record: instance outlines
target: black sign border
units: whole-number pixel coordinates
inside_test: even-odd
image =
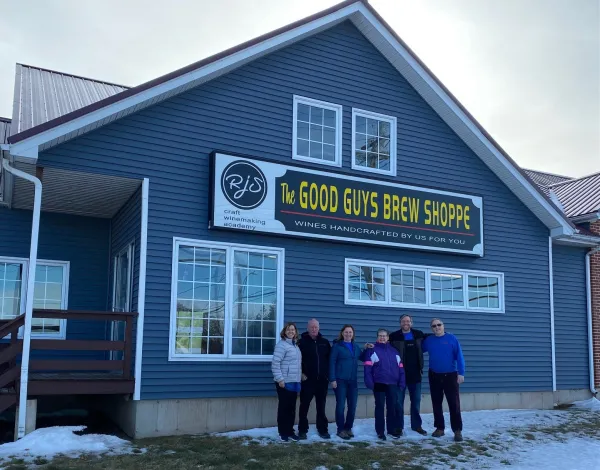
[[[209,155],[209,168],[210,176],[209,185],[210,211],[208,219],[208,229],[228,232],[232,229],[214,225],[215,195],[215,176],[216,156],[220,154],[232,157],[244,158],[261,162],[293,167],[303,170],[311,170],[329,173],[336,176],[366,179],[410,188],[415,190],[426,189],[439,193],[448,193],[455,196],[470,197],[479,197],[483,203],[480,209],[480,226],[482,250],[480,255],[471,251],[422,247],[413,245],[395,244],[387,245],[379,242],[351,240],[336,238],[329,238],[307,235],[299,235],[295,233],[278,233],[274,234],[236,228],[235,231],[245,233],[274,237],[282,236],[286,238],[293,238],[306,241],[311,240],[333,243],[340,243],[361,246],[368,245],[391,249],[402,249],[442,254],[457,254],[484,259],[485,252],[484,231],[483,204],[484,196],[476,193],[468,194],[454,192],[449,190],[427,185],[417,186],[394,182],[374,174],[368,178],[360,176],[353,172],[335,167],[324,169],[322,165],[314,164],[301,164],[294,161],[290,162],[282,162],[264,157],[257,157],[252,155],[229,151],[215,149]]]

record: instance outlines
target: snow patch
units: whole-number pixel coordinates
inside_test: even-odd
[[[132,445],[127,441],[113,436],[96,434],[78,435],[73,432],[83,431],[87,426],[66,426],[59,427],[42,428],[34,431],[18,441],[0,445],[0,459],[5,459],[15,456],[28,460],[38,457],[47,457],[52,458],[58,454],[62,454],[72,457],[90,453],[104,453],[119,454],[132,453]]]
[[[573,403],[573,406],[579,408],[588,409],[592,411],[600,411],[600,400],[597,399],[593,397],[587,400],[579,401]]]

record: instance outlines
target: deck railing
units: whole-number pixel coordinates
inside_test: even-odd
[[[59,387],[53,382],[54,389],[46,392],[41,380],[37,387],[34,383],[37,375],[46,375],[45,379],[56,378],[61,374],[72,374],[70,380],[80,386],[72,388],[73,392],[90,393],[90,388],[80,387],[87,380],[95,380],[99,378],[98,373],[109,373],[110,377],[122,382],[119,387],[100,387],[97,393],[110,393],[110,390],[127,390],[129,386],[124,386],[123,382],[133,382],[132,366],[133,348],[133,322],[138,314],[131,312],[107,312],[33,309],[33,318],[38,319],[81,320],[125,323],[123,340],[85,340],[67,339],[63,340],[31,339],[31,359],[29,363],[31,394],[55,393],[64,387]],[[15,403],[18,395],[21,371],[20,357],[24,343],[18,332],[24,325],[24,314],[0,325],[0,338],[2,338],[0,354],[0,412]],[[115,351],[120,352],[119,358],[81,359],[74,357],[67,357],[59,359],[43,359],[33,352],[38,350],[53,351],[69,351],[74,352],[89,351],[104,352]],[[95,375],[74,375],[79,372],[96,373]],[[53,373],[56,377],[50,377]]]

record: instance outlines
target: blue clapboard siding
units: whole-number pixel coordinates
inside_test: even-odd
[[[109,234],[109,220],[43,212],[41,215],[38,251],[38,259],[64,261],[70,261],[68,308],[72,310],[82,310],[103,311],[107,309]],[[0,256],[29,258],[32,215],[32,211],[0,209]],[[106,339],[106,328],[104,322],[73,320],[67,323],[67,339]],[[104,353],[94,352],[78,352],[76,356],[100,357]],[[62,353],[43,352],[46,357],[56,356]]]
[[[589,387],[589,359],[585,262],[586,249],[556,245],[553,250],[554,305],[555,311],[555,345],[557,384],[557,389],[580,389]]]
[[[168,362],[168,351],[172,250],[174,236],[280,247],[285,248],[285,318],[303,325],[311,316],[319,317],[324,335],[332,338],[344,322],[357,326],[359,342],[374,340],[377,327],[397,328],[399,315],[407,310],[343,305],[344,261],[347,257],[505,272],[506,314],[414,311],[416,327],[424,327],[433,315],[444,317],[448,331],[456,333],[463,342],[467,365],[467,379],[463,390],[494,392],[552,390],[549,300],[548,230],[473,153],[380,54],[350,23],[345,23],[254,62],[202,86],[54,148],[39,156],[42,165],[139,178],[150,178],[146,308],[142,384],[142,399],[273,395],[269,363],[199,362]],[[398,117],[398,175],[394,181],[480,195],[484,199],[485,254],[483,258],[296,239],[208,230],[209,206],[209,153],[215,149],[248,154],[283,162],[292,161],[292,97],[296,94],[343,105],[343,171],[369,177],[350,168],[352,106]]]

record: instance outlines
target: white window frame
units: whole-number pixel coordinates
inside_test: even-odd
[[[36,267],[41,265],[46,266],[53,266],[62,267],[64,275],[63,280],[61,310],[68,310],[69,279],[70,271],[70,261],[49,260],[37,259]],[[26,295],[29,258],[4,257],[0,257],[0,262],[15,263],[22,264],[23,268],[21,295],[21,303],[20,308],[23,313],[26,307]],[[66,339],[67,320],[61,318],[60,323],[59,332],[54,334],[40,334],[32,331],[31,337],[37,339],[58,339],[62,340]],[[23,331],[22,327],[19,331],[19,337],[22,338]]]
[[[174,237],[173,242],[170,317],[169,342],[169,361],[188,362],[268,362],[272,361],[272,355],[231,355],[232,332],[232,317],[231,312],[233,301],[233,285],[232,278],[234,258],[233,256],[234,250],[254,251],[266,254],[273,254],[278,256],[278,287],[276,329],[275,344],[279,341],[279,333],[283,327],[284,321],[284,283],[285,261],[285,249],[267,246],[252,245],[218,242],[203,240]],[[177,292],[179,248],[181,245],[201,248],[226,250],[225,314],[224,329],[226,333],[224,340],[224,354],[220,355],[214,354],[176,354],[177,308]]]
[[[504,273],[500,272],[480,271],[421,265],[415,265],[392,263],[377,261],[345,258],[344,287],[344,304],[351,305],[374,306],[392,308],[402,308],[445,311],[456,311],[478,313],[505,313],[505,302]],[[348,266],[352,265],[375,266],[380,267],[385,265],[386,271],[385,288],[386,298],[385,302],[379,301],[349,299],[348,292]],[[426,304],[391,302],[391,268],[425,272],[425,292]],[[459,306],[431,305],[431,272],[436,273],[462,275],[464,304]],[[498,277],[499,308],[468,307],[468,275],[487,277]]]
[[[352,108],[352,164],[351,168],[355,170],[391,176],[397,176],[397,118],[394,116],[386,115],[369,111],[356,108]],[[390,123],[390,170],[385,170],[374,168],[359,166],[356,163],[356,140],[355,136],[356,132],[356,120],[357,116],[385,121]]]
[[[337,104],[318,100],[301,96],[293,95],[293,131],[292,154],[292,159],[307,162],[316,163],[329,166],[342,167],[342,140],[343,106]],[[316,106],[336,112],[336,139],[335,137],[336,146],[335,161],[330,161],[297,155],[297,114],[298,104],[304,104],[310,106]]]

